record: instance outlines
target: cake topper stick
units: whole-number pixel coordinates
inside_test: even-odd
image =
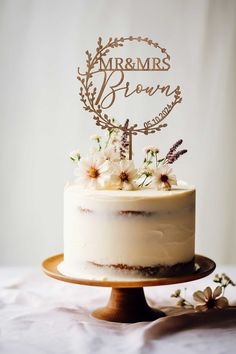
[[[173,88],[168,85],[152,87],[144,87],[141,83],[136,86],[135,90],[128,94],[129,81],[124,87],[125,72],[141,72],[139,71],[151,72],[168,71],[170,68],[170,57],[165,48],[163,48],[157,43],[146,37],[134,36],[128,36],[130,37],[110,38],[106,44],[102,44],[102,37],[98,38],[95,54],[93,55],[87,49],[86,54],[86,70],[83,74],[78,67],[78,79],[81,84],[79,95],[85,110],[93,114],[93,118],[96,122],[96,125],[109,130],[117,129],[121,130],[126,137],[128,137],[129,159],[132,160],[132,141],[133,135],[140,133],[148,135],[159,131],[168,125],[162,121],[164,121],[176,105],[182,101],[180,86]],[[143,125],[133,124],[129,125],[129,121],[122,124],[117,123],[114,119],[110,118],[104,111],[111,107],[114,103],[116,99],[116,92],[122,90],[126,90],[124,96],[126,98],[133,94],[137,94],[144,93],[151,97],[155,93],[162,94],[170,100],[159,113],[150,119],[143,122]],[[107,58],[108,53],[115,49],[131,43],[142,44],[153,48],[159,52],[156,57],[148,57],[144,59],[140,57],[133,58],[129,57],[125,58],[118,57],[114,57]],[[109,87],[109,80],[115,72],[120,72],[120,80],[118,84]],[[95,86],[93,80],[94,77],[99,78],[103,73],[103,79],[99,88]],[[107,88],[111,91],[107,94],[105,93]]]
[[[133,132],[129,131],[129,160],[132,160],[132,133]]]

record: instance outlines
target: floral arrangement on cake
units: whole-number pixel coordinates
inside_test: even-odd
[[[177,185],[177,180],[172,168],[173,163],[179,159],[179,157],[186,153],[187,149],[178,150],[183,141],[182,139],[178,140],[169,150],[167,154],[163,157],[159,157],[159,148],[150,146],[144,149],[144,159],[141,168],[136,168],[133,160],[128,159],[129,144],[126,132],[116,129],[109,130],[105,139],[98,135],[92,135],[90,138],[93,143],[88,156],[82,157],[79,150],[72,151],[69,155],[70,159],[76,164],[75,174],[77,178],[76,182],[85,188],[98,189],[133,190],[144,188],[149,186],[158,190],[165,190],[170,191],[173,186]]]

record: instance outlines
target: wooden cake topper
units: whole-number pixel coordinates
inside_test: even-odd
[[[135,89],[131,91],[129,82],[124,83],[125,71],[134,72],[138,71],[149,72],[168,71],[170,68],[170,57],[165,48],[163,48],[157,43],[148,38],[129,36],[130,37],[110,38],[106,44],[102,44],[102,38],[98,37],[96,52],[93,54],[87,50],[86,53],[86,70],[83,74],[78,67],[78,79],[81,83],[80,92],[80,96],[85,110],[93,114],[93,118],[96,122],[96,125],[108,130],[119,129],[127,136],[129,144],[129,159],[132,159],[132,136],[141,133],[147,135],[159,131],[168,125],[162,121],[164,121],[178,102],[179,104],[182,100],[180,86],[173,89],[168,85],[152,87],[152,86],[145,87],[141,84],[136,85]],[[171,101],[154,117],[144,122],[142,126],[136,124],[130,124],[127,118],[124,124],[119,124],[113,119],[108,116],[104,111],[112,106],[116,97],[116,91],[124,90],[124,96],[128,97],[135,93],[139,94],[143,92],[150,96],[158,92],[163,94],[167,97],[171,97]],[[118,57],[107,57],[111,50],[116,48],[125,46],[129,42],[136,42],[150,46],[159,50],[159,57],[148,57],[144,59],[137,57],[133,58],[129,57],[124,58]],[[109,81],[115,72],[120,72],[120,77],[119,81],[116,85],[110,86],[111,91],[108,95],[105,92],[106,87],[109,86]],[[102,72],[103,76],[101,85],[98,89],[93,82],[94,75]]]

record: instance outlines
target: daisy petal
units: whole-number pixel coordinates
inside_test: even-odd
[[[194,291],[193,297],[196,302],[204,303],[205,301],[205,296],[203,292],[201,291],[196,291],[195,293]]]
[[[229,306],[228,299],[225,297],[220,297],[219,299],[215,300],[216,304],[216,308],[217,308],[221,309]]]
[[[88,169],[90,165],[88,160],[89,159],[83,158],[79,161],[78,165],[80,169],[88,170],[86,169]]]
[[[208,310],[206,303],[205,305],[199,305],[195,307],[195,310],[198,312],[204,312]]]
[[[221,295],[222,291],[222,287],[221,286],[217,286],[214,291],[213,294],[213,298],[215,299]]]
[[[205,298],[208,299],[212,298],[212,289],[210,287],[206,287],[204,291]]]
[[[131,183],[123,182],[122,187],[122,189],[128,191],[133,189],[133,185]]]
[[[104,164],[103,162],[99,168],[99,172],[101,173],[104,173],[108,171],[110,167],[110,162],[109,161],[105,161]]]
[[[177,183],[176,176],[174,175],[170,175],[169,178],[170,183],[173,185],[177,185]]]

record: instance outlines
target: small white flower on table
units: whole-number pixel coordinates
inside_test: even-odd
[[[221,309],[226,307],[229,305],[228,302],[227,298],[223,296],[221,296],[222,292],[222,287],[218,285],[212,293],[212,289],[210,287],[206,287],[204,291],[196,291],[193,295],[194,300],[200,304],[195,307],[195,310],[201,312],[206,311],[212,309]]]

